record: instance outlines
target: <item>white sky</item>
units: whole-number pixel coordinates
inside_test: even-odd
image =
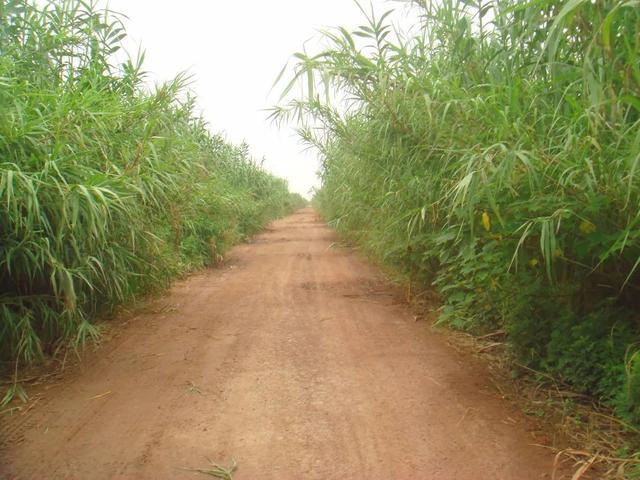
[[[329,27],[344,26],[349,29],[365,23],[365,19],[352,0],[135,0],[101,0],[100,5],[108,4],[110,9],[128,16],[125,23],[129,37],[125,42],[126,50],[134,57],[140,45],[146,51],[145,66],[154,82],[169,80],[183,70],[195,77],[191,87],[199,99],[198,105],[213,131],[224,133],[229,140],[237,144],[246,139],[255,158],[266,157],[265,167],[277,175],[287,179],[292,190],[308,196],[310,188],[319,184],[315,174],[318,164],[315,152],[304,151],[292,129],[285,127],[280,131],[267,120],[268,113],[262,110],[278,102],[280,92],[276,89],[269,95],[273,83],[282,68],[294,52],[302,50],[305,41],[318,36],[318,30]],[[402,9],[402,4],[378,0],[370,0],[379,15],[390,8]],[[368,7],[369,0],[361,2]]]

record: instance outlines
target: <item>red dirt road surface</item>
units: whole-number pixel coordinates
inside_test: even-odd
[[[537,446],[530,421],[497,395],[484,368],[471,357],[457,352],[424,322],[416,322],[396,289],[388,284],[378,271],[354,251],[335,244],[337,237],[309,208],[274,223],[251,243],[234,248],[223,268],[207,270],[180,282],[142,314],[118,329],[119,334],[56,382],[31,389],[39,401],[29,411],[0,419],[0,479],[170,479],[213,478],[186,469],[207,468],[209,458],[222,465],[238,462],[234,480],[342,479],[527,480],[550,478],[552,454]]]

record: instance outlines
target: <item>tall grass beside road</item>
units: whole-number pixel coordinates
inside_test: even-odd
[[[246,146],[234,146],[207,130],[205,122],[194,113],[194,100],[187,94],[185,78],[181,76],[150,91],[144,88],[143,56],[115,66],[112,61],[126,33],[119,17],[80,0],[45,3],[20,0],[2,0],[0,10],[0,361],[15,366],[35,362],[71,340],[79,345],[97,334],[92,319],[137,295],[166,286],[173,277],[216,261],[230,245],[259,230],[265,223],[300,206],[303,199],[288,192],[286,182],[269,174],[251,159]]]
[[[519,362],[611,405],[627,421],[640,422],[640,145],[640,2],[633,0],[526,0],[447,0],[432,2],[416,2],[414,29],[394,29],[390,12],[380,15],[363,8],[363,25],[352,32],[340,27],[324,32],[324,50],[296,54],[295,74],[281,85],[285,100],[272,111],[277,122],[298,121],[301,137],[322,154],[322,187],[316,198],[324,214],[338,229],[387,263],[405,272],[414,286],[435,286],[443,299],[440,321],[474,333],[506,329],[511,350]],[[303,93],[292,97],[299,87]]]

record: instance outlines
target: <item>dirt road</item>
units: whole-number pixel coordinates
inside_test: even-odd
[[[121,333],[59,381],[31,392],[40,399],[29,412],[1,420],[0,478],[41,479],[182,479],[207,477],[181,468],[206,468],[208,457],[222,464],[237,460],[236,480],[340,479],[523,480],[547,478],[553,458],[544,450],[535,446],[530,423],[492,389],[485,371],[472,359],[455,351],[423,322],[415,322],[399,293],[354,251],[335,245],[336,237],[308,208],[275,223],[250,244],[235,247],[223,268],[209,270],[178,283],[143,314],[119,329]]]

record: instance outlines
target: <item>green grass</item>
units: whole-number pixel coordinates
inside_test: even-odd
[[[215,263],[229,246],[258,231],[265,223],[300,206],[303,199],[288,192],[286,182],[267,173],[251,159],[246,145],[235,146],[209,131],[205,122],[194,113],[194,100],[187,91],[187,80],[183,75],[150,91],[144,87],[143,55],[122,64],[112,63],[126,32],[119,17],[80,0],[34,3],[22,0],[1,0],[0,13],[0,361],[12,368],[38,361],[71,341],[77,346],[98,335],[93,320],[138,295],[166,286],[171,279],[190,270]]]
[[[193,472],[223,480],[233,480],[234,473],[237,471],[238,467],[236,462],[232,459],[232,465],[229,467],[224,467],[217,464],[211,460],[209,460],[210,467],[204,468],[185,468],[184,470]]]
[[[364,25],[352,32],[339,28],[325,31],[323,51],[296,53],[295,74],[283,88],[283,102],[272,111],[277,122],[297,120],[301,137],[322,154],[322,187],[314,199],[325,216],[343,233],[406,275],[415,286],[435,285],[443,300],[440,322],[477,333],[505,327],[513,354],[523,363],[610,404],[621,417],[640,422],[640,364],[638,360],[640,284],[640,3],[620,0],[447,1],[414,3],[415,28],[410,32],[392,28],[393,13],[377,14],[363,9]],[[298,86],[304,93],[292,97]]]

